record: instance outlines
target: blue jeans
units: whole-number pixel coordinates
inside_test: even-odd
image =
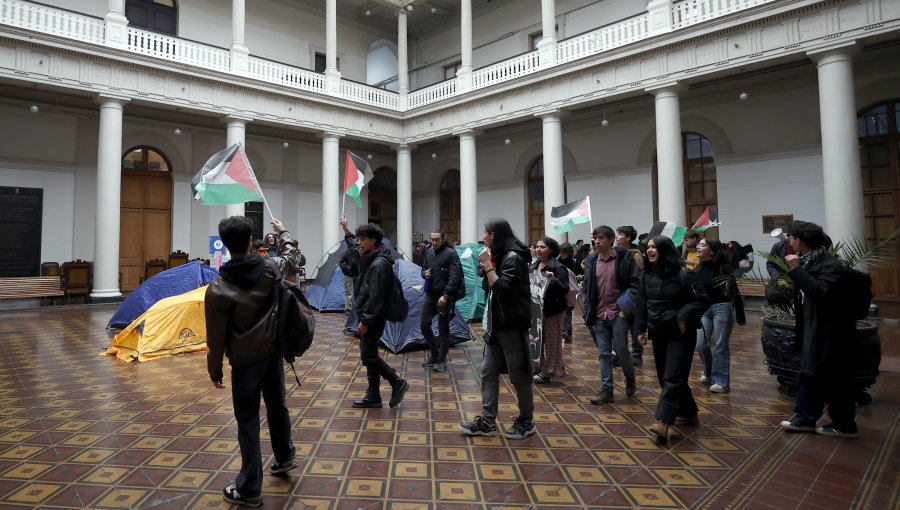
[[[702,328],[697,331],[697,337],[696,350],[700,355],[704,368],[704,374],[711,378],[713,383],[729,388],[730,382],[730,352],[729,339],[734,326],[735,320],[732,303],[727,302],[713,304],[702,316]],[[714,339],[715,343],[714,352],[711,343]]]
[[[635,375],[630,352],[628,348],[627,337],[629,328],[627,318],[617,315],[614,319],[604,320],[597,319],[593,327],[594,337],[599,352],[602,390],[613,392],[613,369],[611,356],[614,349],[616,351],[626,380],[634,379]]]

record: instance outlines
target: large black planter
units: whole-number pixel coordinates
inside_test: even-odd
[[[795,329],[793,320],[789,322],[762,318],[761,339],[766,364],[770,373],[774,374],[789,394],[793,394],[800,367],[800,348],[795,342]],[[857,403],[864,405],[871,403],[871,397],[865,390],[875,383],[881,358],[881,345],[877,325],[869,321],[857,321],[857,354],[854,361],[853,380]]]

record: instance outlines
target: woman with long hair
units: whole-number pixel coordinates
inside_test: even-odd
[[[460,424],[460,431],[466,435],[495,436],[499,433],[496,424],[499,402],[499,376],[505,366],[517,394],[519,413],[513,424],[505,433],[506,438],[519,439],[535,433],[532,375],[529,347],[528,330],[530,326],[530,285],[528,271],[529,251],[527,246],[517,239],[507,221],[500,218],[494,218],[485,223],[483,237],[485,248],[479,255],[480,266],[479,273],[484,276],[483,287],[487,296],[487,302],[483,323],[485,348],[482,367],[482,413],[471,422]]]
[[[563,329],[567,306],[566,298],[569,291],[568,271],[557,259],[560,250],[558,242],[548,237],[540,237],[535,244],[537,259],[530,267],[531,271],[540,271],[547,277],[548,283],[543,296],[543,306],[541,358],[534,377],[534,382],[540,384],[550,383],[551,380],[565,378],[566,372],[562,354]]]
[[[265,238],[265,247],[269,253],[270,256],[277,256],[277,236],[273,233],[268,233]]]
[[[649,338],[652,342],[657,375],[661,390],[655,415],[656,419],[650,428],[654,441],[661,445],[667,445],[669,427],[680,417],[682,421],[696,423],[698,410],[690,389],[688,382],[696,341],[696,331],[700,326],[701,317],[709,306],[708,298],[702,285],[696,283],[696,274],[683,269],[678,251],[670,238],[658,236],[649,241],[647,251],[647,264],[639,287],[635,326],[642,344]]]
[[[697,331],[696,347],[704,367],[700,382],[711,384],[709,391],[715,393],[726,393],[730,391],[730,352],[729,339],[736,320],[739,325],[745,324],[743,303],[721,242],[714,238],[703,238],[696,244],[700,262],[694,269],[699,281],[703,284],[711,303],[701,320],[701,329]],[[710,344],[715,341],[715,352]]]

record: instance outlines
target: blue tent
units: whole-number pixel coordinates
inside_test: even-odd
[[[196,262],[190,262],[162,272],[146,280],[127,296],[110,320],[107,326],[109,328],[123,328],[128,325],[158,301],[164,298],[181,294],[198,288],[207,284],[218,275],[218,271],[210,266]]]
[[[306,295],[307,299],[311,306],[321,312],[345,312],[345,297],[344,276],[339,266],[339,261],[347,249],[346,241],[341,241],[337,250],[327,255],[317,268],[316,278],[307,286]]]

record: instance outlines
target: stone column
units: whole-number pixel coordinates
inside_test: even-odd
[[[398,38],[397,42],[398,52],[398,90],[400,107],[401,111],[405,110],[407,106],[407,95],[409,91],[408,51],[407,30],[407,26],[408,18],[406,9],[401,8],[398,17]]]
[[[340,94],[340,86],[341,74],[338,70],[337,65],[337,41],[336,0],[326,0],[326,68],[324,72],[326,79],[326,91],[333,94]]]
[[[669,221],[681,226],[686,226],[682,144],[679,97],[680,86],[673,82],[660,88],[649,90],[655,97],[658,182],[659,221]]]
[[[477,217],[477,178],[475,133],[472,129],[455,134],[460,138],[460,227],[462,243],[473,243],[480,241],[480,234]]]
[[[556,44],[557,40],[556,33],[555,6],[555,0],[542,0],[542,39],[538,42],[537,47],[541,67],[551,66],[556,64]]]
[[[471,0],[460,0],[461,18],[461,66],[457,73],[457,92],[469,91],[472,87],[471,75],[472,71],[472,11]]]
[[[400,145],[396,147],[397,153],[397,246],[411,261],[412,253],[412,199],[411,152],[412,146],[406,145]]]
[[[236,143],[240,143],[244,147],[246,147],[245,139],[246,129],[246,124],[253,119],[234,116],[228,116],[226,119],[227,124],[226,141],[226,146],[229,147]],[[242,216],[246,213],[244,204],[225,205],[225,211],[226,217],[235,216]]]
[[[544,197],[545,235],[561,242],[566,241],[566,234],[559,234],[554,231],[551,221],[551,208],[565,204],[565,189],[563,162],[561,125],[561,114],[558,109],[552,112],[539,115],[543,124],[543,154],[544,176]]]
[[[863,199],[863,190],[860,166],[852,60],[852,53],[858,50],[855,43],[808,54],[817,63],[820,111],[824,188],[825,230],[834,243],[856,239],[864,242],[866,229]]]
[[[119,265],[121,180],[122,160],[123,107],[130,100],[126,97],[103,95],[99,95],[100,111],[97,168],[97,203],[95,225],[93,289],[91,295],[92,299],[116,298],[121,296],[118,283]]]
[[[125,0],[109,0],[109,6],[105,18],[105,44],[108,46],[122,49],[127,48],[127,30],[128,20],[125,14]]]
[[[342,238],[339,222],[341,213],[340,209],[339,198],[342,191],[341,186],[341,179],[339,149],[339,140],[343,135],[327,132],[321,135],[323,142],[322,181],[322,244],[323,254],[335,249]],[[356,207],[355,203],[350,199],[351,207]]]
[[[232,0],[232,18],[233,40],[230,50],[231,52],[231,71],[236,74],[247,75],[248,71],[249,51],[245,44],[245,0]]]

